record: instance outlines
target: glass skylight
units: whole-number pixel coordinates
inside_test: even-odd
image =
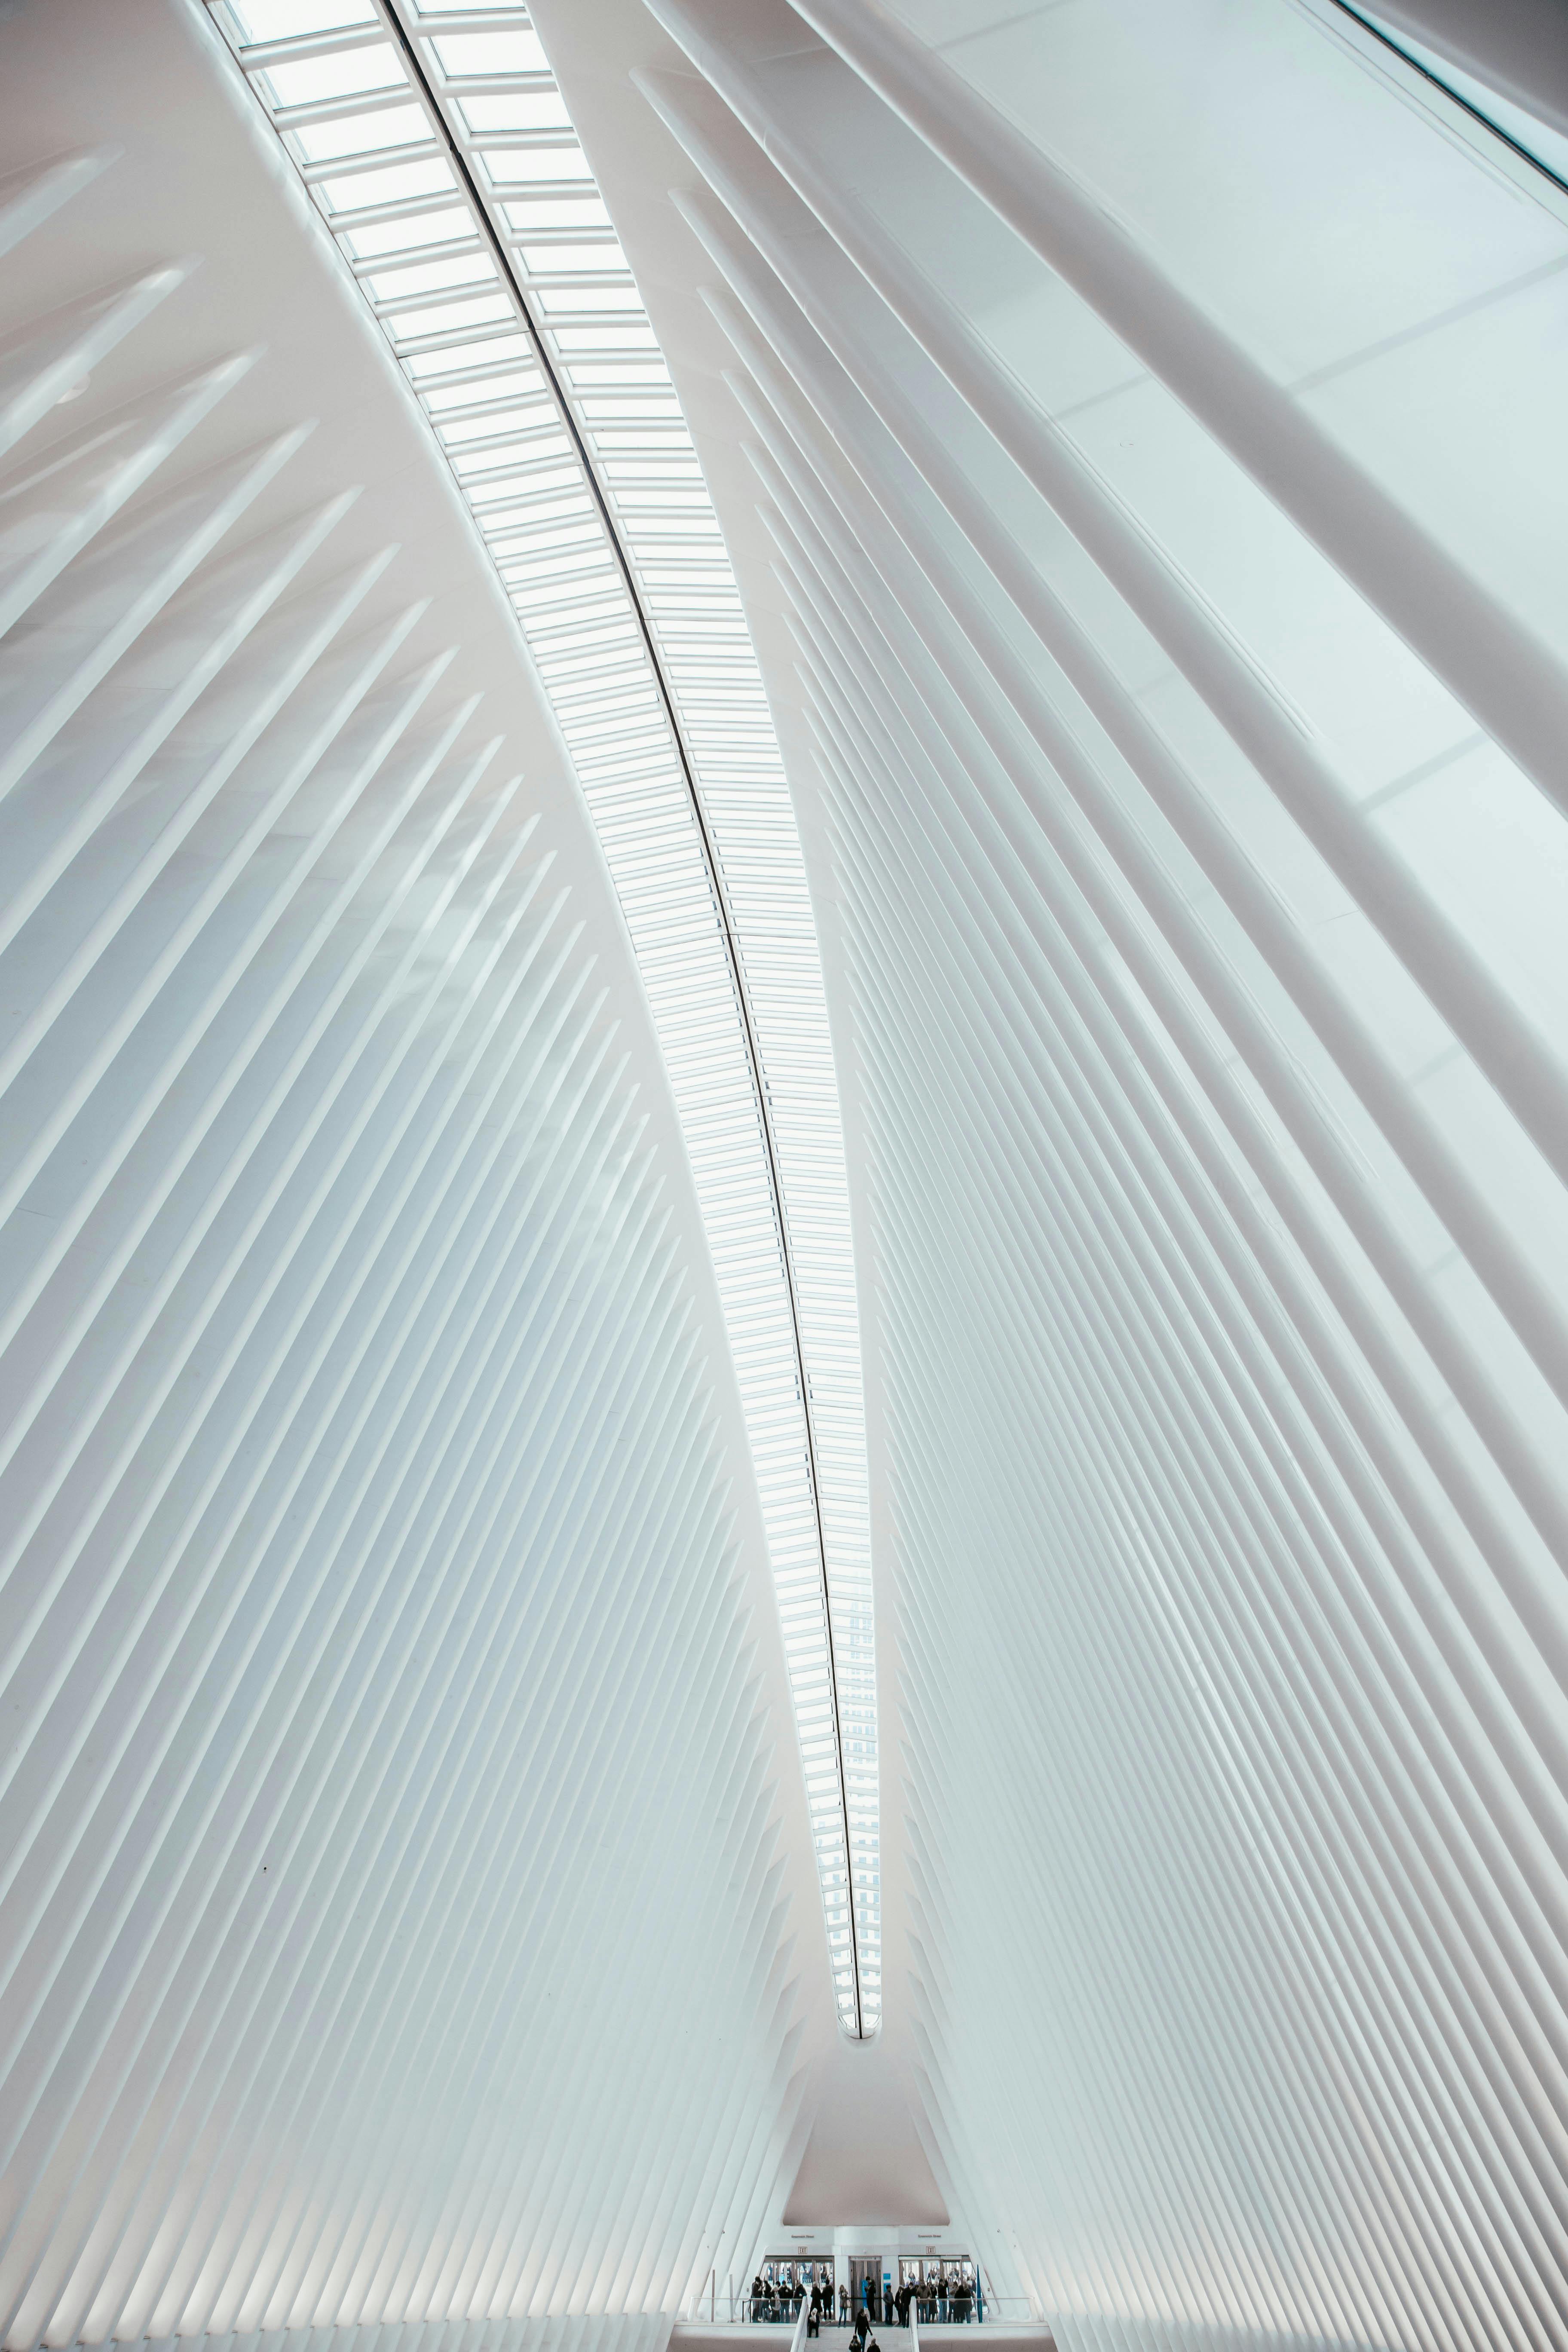
[[[515,608],[586,793],[635,943],[679,1105],[718,1276],[758,1477],[798,1730],[840,2024],[850,2036],[874,2033],[882,2015],[875,1655],[862,1385],[843,1144],[821,970],[795,815],[738,591],[681,410],[624,255],[526,11],[514,7],[399,7],[384,18],[347,0],[209,0],[216,16],[321,208],[440,440]]]
[[[1431,81],[1450,93],[1468,110],[1555,180],[1560,187],[1568,187],[1568,137],[1466,70],[1452,58],[1421,42],[1398,23],[1392,22],[1375,9],[1360,6],[1359,0],[1336,0],[1336,5]]]

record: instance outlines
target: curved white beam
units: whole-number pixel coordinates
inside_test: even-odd
[[[874,2033],[880,2020],[879,1800],[863,1408],[843,1146],[816,940],[793,812],[731,576],[663,362],[526,12],[494,7],[471,23],[382,0],[374,20],[269,39],[268,0],[216,0],[216,12],[422,396],[534,650],[595,814],[658,1021],[707,1218],[752,1438],[783,1617],[841,2025],[852,2037]]]
[[[0,259],[0,299],[23,432],[0,483],[0,2325],[19,2344],[321,2331],[368,2345],[659,2352],[673,2312],[776,2201],[798,2101],[799,2020],[817,2015],[790,1928],[816,1910],[783,1670],[755,1633],[773,1614],[760,1511],[710,1260],[647,1003],[587,810],[509,608],[420,419],[205,24],[181,6],[70,1],[5,26],[0,120],[18,158],[124,149],[105,170],[0,191],[28,225]]]
[[[1218,282],[1251,361],[1293,349],[1352,419],[1375,410],[1384,361],[1430,431],[1405,482],[1423,515],[1486,499],[1488,450],[1451,430],[1514,309],[1552,322],[1518,408],[1530,478],[1470,539],[1544,638],[1563,624],[1531,497],[1563,478],[1552,418],[1568,225],[1490,142],[1346,46],[1328,12],[1110,0],[1061,8],[836,6],[837,48],[812,37],[820,11],[649,0],[699,73],[651,37],[624,43],[666,128],[661,175],[694,239],[684,267],[731,349],[730,446],[752,460],[751,512],[727,470],[749,594],[774,600],[775,697],[814,737],[865,1161],[855,1170],[875,1237],[871,1385],[889,1442],[920,2087],[951,2207],[967,2217],[998,2302],[1021,2286],[1063,2343],[1561,2344],[1568,2243],[1560,2185],[1567,2095],[1564,1402],[1524,1345],[1531,1288],[1562,1318],[1568,1265],[1554,887],[1568,851],[1563,821],[1215,444],[994,216],[846,56],[882,37],[995,93],[1107,191],[1181,302]],[[968,137],[985,140],[992,114],[959,89]]]
[[[1568,668],[1558,652],[1451,555],[1155,262],[1077,179],[876,0],[799,0],[799,14],[977,195],[1081,296],[1375,607],[1558,806],[1568,810]],[[753,78],[728,46],[710,0],[647,0],[651,8],[755,129],[763,128]]]

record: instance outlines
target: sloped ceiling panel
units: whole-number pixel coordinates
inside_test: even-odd
[[[626,934],[581,794],[515,625],[420,416],[199,9],[70,0],[7,13],[0,93],[14,177],[0,189],[0,439],[3,1256],[4,1958],[0,1980],[0,2333],[8,2346],[374,2327],[381,2346],[657,2345],[696,2279],[750,2254],[760,2218],[793,2178],[800,2053],[832,2030],[827,1963],[753,1475],[689,1169]]]
[[[1568,205],[1553,184],[1332,5],[1105,0],[1055,6],[647,0],[590,48],[541,5],[574,111],[595,92],[609,192],[714,483],[812,845],[860,1232],[888,1752],[904,1776],[886,1869],[887,2029],[912,2019],[910,2077],[947,2200],[994,2281],[1053,2318],[1059,2342],[1563,2344],[1568,1551],[1568,977],[1560,908],[1568,871],[1568,575],[1563,562]],[[665,141],[633,128],[630,68]]]

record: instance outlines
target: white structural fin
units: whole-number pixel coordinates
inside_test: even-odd
[[[882,2008],[877,1693],[859,1338],[842,1130],[817,944],[795,814],[737,589],[687,425],[637,289],[529,13],[514,5],[421,9],[410,0],[212,0],[213,12],[302,174],[429,418],[518,614],[592,807],[635,945],[679,1104],[720,1282],[757,1470],[793,1692],[840,2025],[854,2039],[876,2033]]]
[[[68,0],[0,33],[6,143],[44,168],[0,193],[11,449],[0,484],[0,2340],[11,2347],[153,2339],[371,2345],[393,2352],[658,2352],[696,2280],[747,2259],[780,2190],[797,2104],[802,1972],[820,1979],[818,2034],[833,2038],[819,1939],[797,1963],[790,1921],[816,1901],[745,1427],[676,1112],[609,877],[544,696],[427,433],[205,20]],[[121,159],[51,160],[121,123]]]
[[[1568,2352],[1568,245],[1555,0],[16,0],[1,11],[0,895],[0,2341],[5,2352],[723,2352],[690,2336],[785,2247],[973,2258],[985,2308],[1058,2352]]]
[[[711,321],[671,359],[730,379],[734,410],[703,446],[743,593],[794,634],[769,682],[782,734],[815,736],[795,782],[834,838],[829,996],[842,1042],[851,1180],[870,1223],[867,1383],[900,1674],[883,1738],[902,1760],[908,1834],[885,1853],[889,1988],[913,1987],[926,2116],[943,2186],[996,2291],[1051,2317],[1059,2343],[1562,2346],[1568,2338],[1568,202],[1556,183],[1335,5],[1047,0],[647,0],[596,71],[605,137],[625,68],[669,135],[658,164],[689,239],[659,226],[661,278],[704,292]],[[653,216],[649,148],[611,186],[628,229]]]

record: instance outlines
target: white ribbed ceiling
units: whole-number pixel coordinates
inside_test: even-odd
[[[841,1128],[818,955],[793,812],[739,598],[679,402],[590,168],[526,10],[509,5],[462,11],[360,0],[209,0],[221,25],[405,371],[499,571],[581,779],[630,929],[679,1109],[721,1293],[759,1482],[805,1768],[840,2027],[856,2040],[874,2034],[881,2014],[877,1705],[858,1331]]]
[[[5,22],[0,91],[9,152],[32,165],[0,189],[0,285],[12,337],[0,380],[4,920],[0,1528],[6,1652],[0,1850],[0,2335],[8,2345],[370,2327],[414,2352],[456,2324],[500,2352],[559,2326],[586,2352],[658,2352],[672,2310],[721,2261],[744,2259],[787,2188],[801,2056],[833,2032],[828,1967],[759,1498],[720,1294],[647,995],[588,810],[510,608],[428,430],[225,52],[196,11],[71,5]]]
[[[869,1231],[866,1330],[881,1622],[894,1643],[905,1836],[886,1858],[889,2020],[910,1987],[921,2097],[956,2226],[1066,2341],[1563,2344],[1563,1990],[1568,1238],[1564,932],[1568,207],[1552,184],[1333,7],[1089,0],[1047,8],[657,0],[612,9],[614,58],[542,0],[541,21],[605,183],[679,379],[712,386],[700,430],[816,859],[858,1210]],[[668,136],[638,128],[627,66]]]
[[[1498,8],[1498,97],[1445,0],[1399,0],[1407,57],[1332,0],[542,0],[328,27],[320,59],[397,52],[422,81],[292,97],[194,0],[36,0],[0,23],[0,98],[20,162],[125,150],[6,188],[5,316],[39,341],[0,381],[7,456],[5,1043],[7,1741],[3,2252],[8,2346],[307,2327],[391,2326],[377,2352],[654,2352],[689,2295],[864,2200],[978,2255],[991,2313],[1115,2352],[1568,2352],[1568,204],[1520,93],[1534,0]],[[881,1817],[882,2030],[846,2040],[771,1556],[731,1279],[777,1281],[776,1242],[728,1267],[613,795],[623,716],[673,824],[686,782],[630,647],[639,608],[714,827],[707,944],[760,990],[783,986],[731,762],[789,824],[786,949],[814,916],[824,985],[798,1018],[838,1068],[865,1388]],[[412,104],[407,136],[448,178],[355,206],[299,140]],[[464,167],[479,208],[440,232],[490,279],[385,287],[408,225],[448,212]],[[620,707],[575,698],[600,625]],[[455,43],[536,39],[521,65]]]

